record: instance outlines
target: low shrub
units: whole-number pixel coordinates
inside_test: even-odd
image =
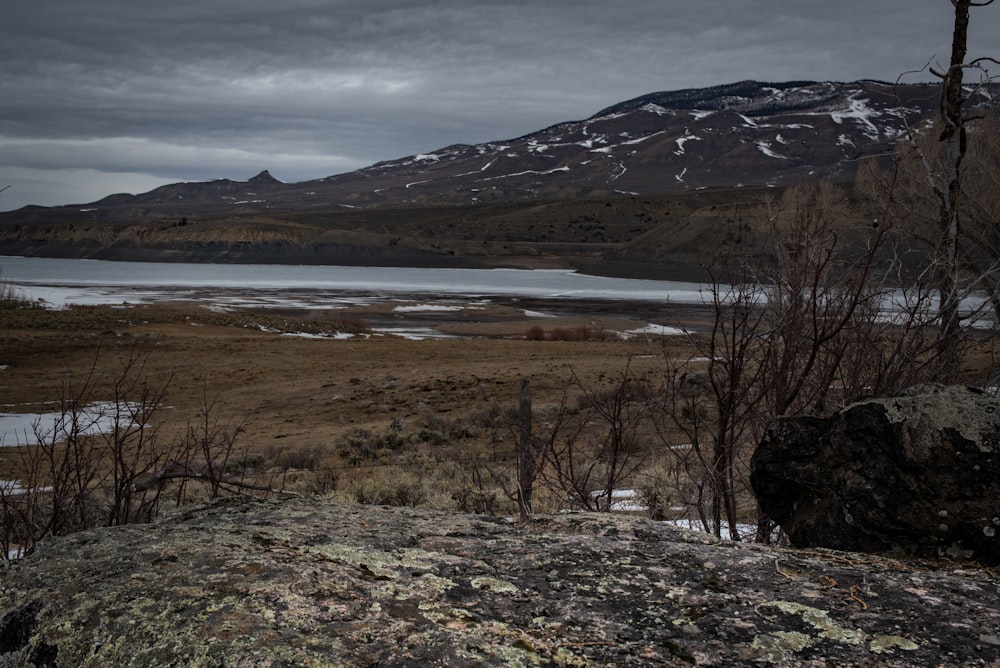
[[[282,471],[293,470],[311,470],[317,468],[325,456],[329,455],[329,448],[316,444],[311,444],[296,446],[289,446],[276,443],[272,443],[265,451],[262,456],[264,466]]]
[[[536,325],[531,327],[526,331],[524,336],[526,340],[537,341],[599,341],[612,339],[617,337],[613,333],[603,329],[585,326],[569,327],[556,327],[548,331],[540,326]]]
[[[369,475],[350,481],[347,492],[353,502],[365,504],[416,507],[421,505],[427,500],[429,495],[424,483],[424,477],[409,470],[394,466],[390,467],[377,467]]]
[[[540,341],[546,339],[545,330],[540,326],[536,325],[529,328],[525,334],[525,339],[532,341]]]

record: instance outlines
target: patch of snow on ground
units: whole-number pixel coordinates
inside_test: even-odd
[[[712,115],[717,112],[713,111],[694,110],[688,113],[696,120],[700,120]]]
[[[258,326],[259,331],[285,336],[301,338],[329,340],[340,340],[353,338],[355,335],[354,333],[337,331],[333,332],[310,333],[308,332],[288,332],[264,326]]]
[[[687,334],[683,329],[663,325],[649,324],[644,327],[630,330],[623,333],[627,336],[651,335],[660,336],[674,336]]]
[[[427,311],[438,312],[452,312],[464,310],[465,306],[427,304],[419,304],[415,305],[401,305],[394,307],[393,311],[400,312],[423,312]],[[477,309],[482,307],[473,307]]]
[[[330,334],[314,334],[302,332],[294,333],[285,332],[280,334],[284,336],[311,339],[332,340],[345,340],[353,338],[357,335],[349,332],[337,332]]]
[[[73,306],[90,306],[120,304],[125,303],[123,291],[112,287],[65,287],[24,285],[19,288],[30,300],[40,302],[45,308],[61,310]],[[157,291],[147,291],[135,289],[127,291],[128,302],[141,303],[165,299],[164,293]]]
[[[687,519],[679,519],[675,520],[666,520],[664,523],[681,528],[704,533],[704,527],[699,520]],[[736,527],[742,542],[753,542],[758,528],[754,525],[737,523]],[[729,537],[729,523],[724,521],[721,524],[721,534],[724,539]]]
[[[73,416],[62,411],[46,413],[0,413],[0,446],[38,445],[40,439],[49,442],[54,438],[58,441],[65,440],[72,425]],[[83,408],[76,417],[78,433],[88,435],[106,433],[114,428],[116,405],[112,403],[94,403]],[[128,407],[123,407],[117,412],[128,413]]]
[[[619,512],[644,512],[648,510],[648,507],[638,501],[639,494],[634,490],[630,489],[612,490],[609,510]],[[604,496],[604,491],[595,491],[590,494],[592,498],[599,499]]]
[[[611,494],[609,510],[613,512],[629,512],[636,513],[647,512],[650,508],[640,501],[640,493],[633,489],[614,489]],[[682,518],[671,520],[664,520],[664,524],[698,532],[704,532],[705,528],[699,520],[687,518]],[[736,528],[742,541],[750,542],[756,538],[757,526],[749,524],[737,524]],[[729,524],[723,520],[721,524],[721,534],[724,539],[729,537]],[[591,491],[591,497],[595,499],[602,499],[605,495],[604,490]],[[681,511],[684,509],[679,507],[673,510]]]
[[[387,327],[385,328],[373,328],[373,331],[386,335],[393,335],[410,340],[417,341],[437,339],[446,339],[459,338],[452,335],[444,334],[428,327],[417,327],[411,328],[401,327],[397,328]]]
[[[0,489],[4,496],[17,496],[25,494],[32,490],[25,487],[18,481],[0,480]],[[51,487],[37,487],[33,490],[40,491],[47,491],[51,490]]]

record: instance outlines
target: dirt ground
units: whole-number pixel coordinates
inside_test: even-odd
[[[532,327],[550,337],[559,331],[568,337],[634,325],[616,314],[582,312],[543,320],[526,319],[523,310],[499,306],[484,310],[417,315],[437,331],[472,337],[418,340],[367,331],[345,338],[308,338],[270,330],[300,331],[321,330],[393,317],[385,304],[372,306],[367,313],[337,314],[339,324],[312,317],[296,320],[286,314],[241,312],[221,315],[194,304],[163,304],[122,309],[103,307],[50,311],[0,311],[0,404],[7,413],[50,412],[58,400],[85,392],[87,401],[114,400],[114,380],[123,376],[130,359],[134,361],[127,379],[166,392],[156,424],[165,438],[198,420],[200,407],[211,403],[211,418],[222,424],[247,423],[240,444],[252,452],[327,446],[354,427],[382,433],[391,425],[431,419],[460,420],[500,406],[516,407],[522,380],[530,380],[534,404],[559,403],[564,395],[574,398],[581,394],[576,382],[595,391],[615,384],[624,375],[658,384],[664,373],[664,347],[683,347],[683,337],[636,336],[625,340],[531,340],[524,335]]]

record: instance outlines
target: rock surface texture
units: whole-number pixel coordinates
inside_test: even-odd
[[[1000,584],[989,570],[931,568],[889,559],[823,551],[801,552],[730,543],[639,518],[586,514],[536,518],[525,525],[506,524],[489,517],[300,500],[277,502],[231,500],[182,512],[156,524],[89,531],[45,542],[31,555],[5,568],[0,576],[0,666],[439,666],[878,665],[882,666],[987,665],[1000,659]]]
[[[763,510],[782,526],[794,545],[801,547],[819,546],[850,551],[893,552],[914,556],[977,560],[990,565],[1000,564],[1000,398],[963,387],[925,387],[903,396],[854,404],[828,419],[799,417],[783,418],[772,422],[752,461],[751,481]]]

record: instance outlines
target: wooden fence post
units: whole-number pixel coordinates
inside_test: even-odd
[[[536,474],[535,468],[536,464],[534,450],[532,443],[532,411],[530,385],[530,380],[524,379],[521,382],[520,392],[519,415],[520,429],[518,441],[518,503],[522,522],[526,522],[532,511],[531,507],[533,482]]]

